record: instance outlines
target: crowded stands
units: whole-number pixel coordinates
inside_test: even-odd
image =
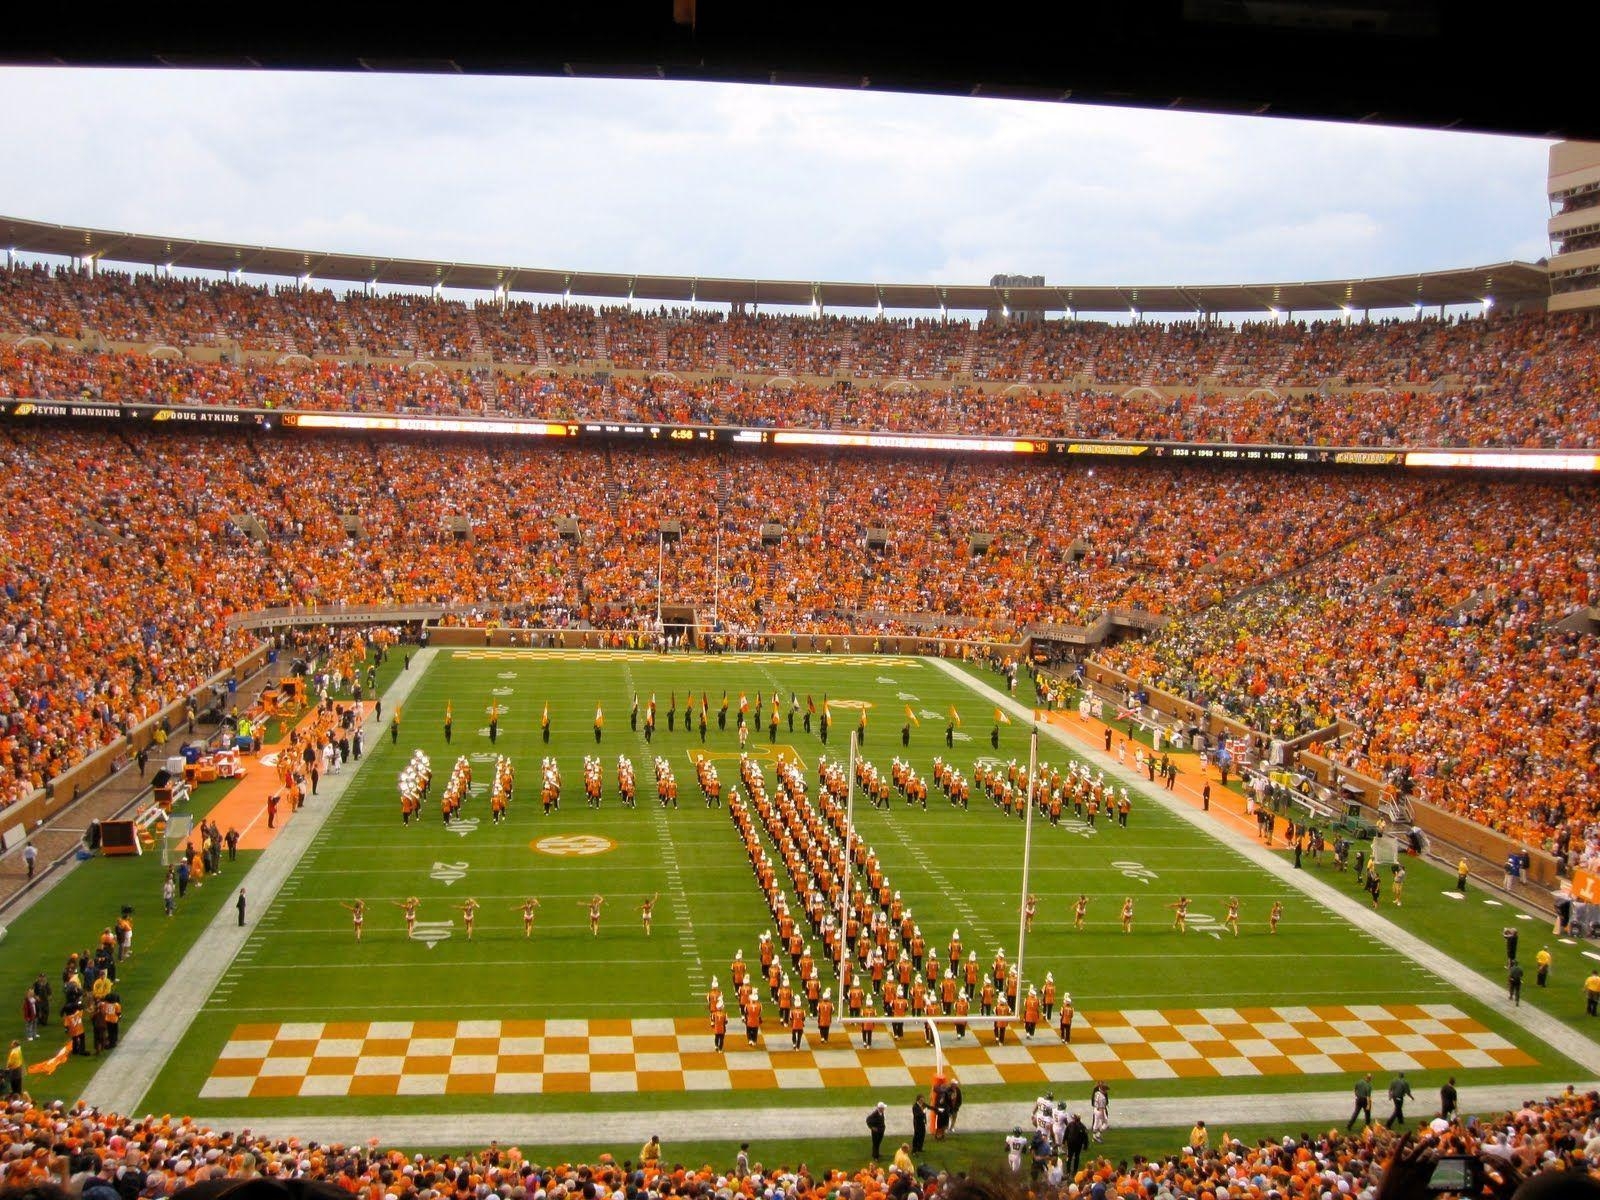
[[[1373,482],[1354,492],[1328,477],[1234,476],[1202,470],[1158,474],[1122,465],[1070,476],[1007,465],[594,449],[549,453],[512,446],[168,435],[127,440],[109,433],[9,429],[0,442],[9,510],[33,517],[0,530],[7,619],[0,636],[6,671],[0,683],[4,796],[15,800],[181,696],[242,653],[246,643],[222,624],[235,611],[284,605],[385,604],[490,605],[517,611],[516,623],[650,628],[656,610],[659,521],[682,519],[684,538],[662,554],[661,600],[716,617],[727,629],[837,633],[864,628],[1014,641],[1026,623],[1087,624],[1110,607],[1180,614],[1313,559],[1430,490],[1418,481]],[[576,517],[582,538],[568,543],[556,533],[555,518]],[[787,531],[777,546],[762,546],[759,525],[770,520]],[[261,543],[238,532],[245,514],[260,521]],[[987,553],[972,552],[969,534],[995,535]],[[868,547],[870,527],[891,531],[883,549]],[[359,517],[362,536],[347,535],[344,515]]]
[[[41,433],[10,428],[0,442],[11,510],[32,515],[0,532],[6,601],[0,648],[0,802],[25,796],[239,657],[246,641],[223,624],[231,612],[268,606],[357,603],[451,605],[455,619],[650,632],[659,600],[736,634],[882,631],[1015,643],[1032,628],[1086,627],[1115,610],[1168,621],[1159,638],[1104,648],[1103,661],[1286,738],[1343,723],[1333,760],[1544,848],[1600,844],[1586,824],[1600,811],[1587,631],[1553,627],[1600,597],[1592,549],[1600,540],[1591,492],[1542,484],[1461,486],[1421,478],[1113,466],[1067,471],[1026,463],[589,448],[550,454],[513,446]],[[1458,321],[1212,323],[960,322],[489,303],[21,266],[0,273],[0,397],[310,410],[514,414],[531,418],[1332,445],[1600,446],[1600,340],[1584,316],[1494,314]],[[557,536],[554,517],[577,519],[577,541]],[[240,513],[260,520],[260,543],[239,532]],[[660,541],[661,520],[683,520],[681,539]],[[783,530],[771,545],[757,535],[763,521]]]
[[[897,632],[1015,642],[1031,627],[1088,626],[1110,610],[1171,620],[1156,640],[1104,648],[1101,660],[1200,703],[1216,703],[1269,735],[1288,738],[1347,721],[1334,759],[1542,847],[1576,837],[1598,812],[1589,634],[1552,625],[1600,597],[1600,516],[1587,489],[1533,483],[1466,486],[1405,478],[1115,465],[1065,472],[1025,464],[622,449],[533,450],[522,446],[184,435],[143,436],[9,429],[0,446],[11,510],[34,516],[0,532],[6,567],[0,755],[6,800],[17,800],[236,659],[247,643],[223,624],[236,611],[285,605],[414,604],[461,606],[524,627],[573,624],[649,632],[660,600],[732,631]],[[661,543],[659,523],[682,520],[681,540]],[[579,540],[562,540],[553,521],[576,518]],[[245,514],[260,521],[260,543],[239,532]],[[761,523],[781,525],[782,539],[763,545]]]
[[[1036,1171],[1026,1163],[1009,1179],[995,1176],[978,1185],[932,1166],[885,1166],[873,1161],[855,1170],[762,1163],[743,1153],[733,1168],[674,1162],[667,1147],[651,1142],[652,1154],[601,1155],[594,1164],[538,1164],[498,1142],[478,1152],[408,1155],[374,1137],[359,1146],[263,1136],[246,1129],[217,1130],[183,1116],[121,1117],[79,1105],[38,1105],[22,1096],[0,1113],[0,1193],[41,1197],[62,1193],[160,1198],[196,1184],[260,1181],[281,1185],[286,1196],[317,1182],[375,1200],[446,1200],[450,1197],[556,1200],[564,1196],[645,1198],[851,1200],[948,1196],[989,1200],[1005,1195],[1059,1197],[1139,1196],[1151,1200],[1236,1197],[1245,1200],[1366,1200],[1400,1191],[1395,1182],[1379,1189],[1398,1144],[1394,1133],[1377,1124],[1357,1134],[1331,1130],[1244,1142],[1223,1131],[1215,1144],[1174,1146],[1162,1153],[1119,1160],[1052,1153]],[[1568,1090],[1557,1097],[1528,1101],[1513,1111],[1465,1123],[1437,1121],[1427,1135],[1436,1154],[1475,1156],[1500,1178],[1495,1194],[1508,1196],[1529,1178],[1570,1172],[1574,1181],[1600,1166],[1600,1094]]]
[[[1587,315],[1487,314],[1461,319],[1218,322],[958,321],[780,315],[446,299],[417,294],[382,295],[148,275],[15,266],[0,273],[0,396],[140,402],[473,413],[494,410],[554,419],[659,420],[1088,438],[1362,446],[1590,447],[1600,442],[1600,342]],[[421,360],[440,370],[403,370]]]
[[[1344,719],[1354,726],[1334,750],[1334,762],[1470,817],[1529,845],[1555,851],[1564,827],[1574,832],[1594,820],[1600,714],[1594,710],[1593,635],[1558,628],[1556,623],[1600,601],[1600,510],[1590,489],[1501,483],[1458,486],[1415,495],[1418,504],[1372,537],[1355,539],[1314,566],[1200,613],[1143,645],[1126,644],[1102,652],[1100,660],[1201,704],[1215,703],[1275,737],[1292,738]]]

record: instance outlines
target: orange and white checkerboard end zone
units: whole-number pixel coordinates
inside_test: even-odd
[[[715,1053],[706,1022],[699,1018],[658,1019],[264,1023],[236,1026],[200,1092],[203,1099],[619,1092],[661,1092],[917,1086],[933,1072],[933,1049],[911,1021],[898,1045],[881,1022],[869,1051],[847,1027],[835,1027],[828,1043],[811,1027],[801,1050],[790,1049],[789,1034],[768,1021],[759,1047],[747,1047],[742,1025],[729,1028],[726,1053]],[[1014,1025],[1003,1045],[994,1045],[991,1023],[975,1017],[964,1040],[942,1031],[949,1067],[965,1085],[1067,1083],[1107,1080],[1357,1073],[1367,1071],[1476,1069],[1535,1065],[1537,1060],[1449,1004],[1091,1011],[1076,1016],[1069,1045],[1044,1023],[1031,1041]]]

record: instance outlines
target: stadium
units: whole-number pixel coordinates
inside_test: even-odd
[[[976,1174],[998,1195],[1382,1196],[1403,1126],[1428,1134],[1427,1162],[1467,1156],[1508,1196],[1523,1176],[1600,1170],[1600,717],[1595,709],[1600,547],[1600,146],[1563,140],[1549,149],[1550,258],[1393,275],[1234,284],[879,283],[616,272],[405,258],[0,217],[0,490],[0,995],[13,999],[0,1187],[165,1196],[191,1187],[330,1185],[379,1198],[964,1195]]]

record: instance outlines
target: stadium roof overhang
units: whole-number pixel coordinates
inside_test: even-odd
[[[694,303],[871,310],[984,311],[1006,307],[1014,312],[1079,313],[1249,313],[1389,309],[1477,304],[1488,298],[1501,305],[1545,304],[1550,291],[1545,267],[1523,262],[1361,279],[1217,285],[995,287],[990,285],[836,282],[620,274],[395,258],[276,248],[129,233],[0,217],[0,244],[24,253],[193,270],[422,288],[441,286],[455,289],[682,304]]]
[[[1585,71],[1559,66],[1560,44],[1579,46],[1591,17],[1575,4],[1553,21],[1542,6],[1478,5],[1449,0],[1163,0],[1159,3],[1019,3],[939,9],[903,1],[850,5],[764,4],[738,0],[589,0],[519,6],[509,14],[466,6],[433,21],[375,20],[322,10],[311,21],[152,20],[144,9],[98,11],[90,18],[64,20],[52,6],[14,6],[0,50],[0,64],[515,75],[802,86],[1318,119],[1582,139],[1600,137],[1600,115]]]

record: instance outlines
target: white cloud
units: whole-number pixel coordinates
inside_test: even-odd
[[[603,270],[839,279],[976,282],[997,271],[1039,273],[1059,283],[1233,282],[1395,273],[1543,254],[1545,142],[1104,108],[794,89],[596,81],[153,71],[103,72],[0,70],[0,109],[24,117],[7,123],[2,209],[10,215],[165,233],[355,252]]]

